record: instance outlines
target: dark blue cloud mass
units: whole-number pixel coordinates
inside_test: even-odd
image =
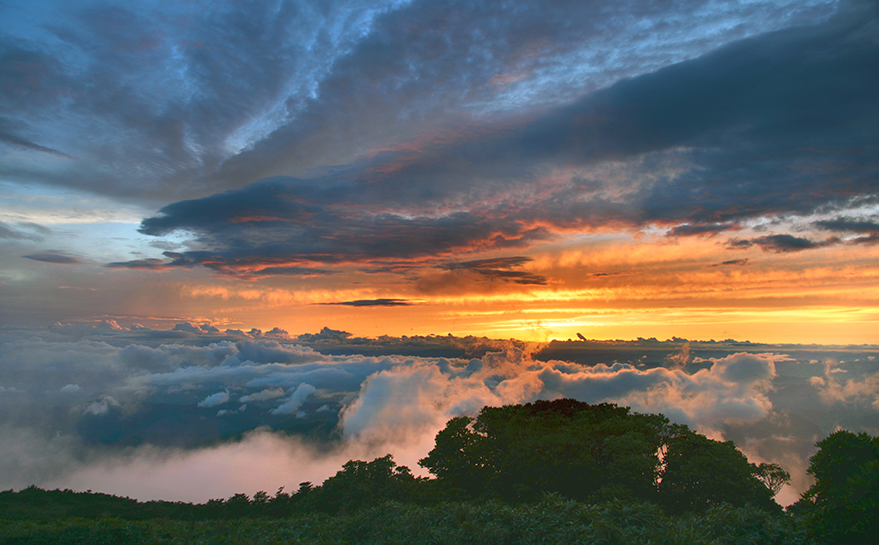
[[[502,4],[472,0],[426,1],[304,0],[248,3],[185,2],[125,3],[80,1],[35,0],[24,5],[1,5],[0,13],[5,23],[0,35],[0,144],[56,158],[36,166],[27,155],[7,154],[0,161],[0,174],[12,179],[87,190],[116,197],[166,202],[170,198],[201,197],[277,175],[305,176],[311,168],[348,163],[361,154],[436,133],[517,115],[538,115],[547,108],[570,103],[587,92],[697,56],[735,40],[782,28],[825,21],[839,9],[838,3],[821,0],[766,0],[725,6],[702,0],[643,2],[633,0],[600,2],[518,0]]]
[[[721,233],[749,220],[784,215],[792,216],[839,211],[876,204],[879,144],[879,74],[879,44],[872,37],[879,26],[879,14],[870,6],[859,6],[822,23],[772,32],[732,43],[706,55],[623,81],[586,95],[571,105],[552,108],[525,121],[497,123],[409,149],[388,150],[311,177],[273,177],[233,191],[167,205],[141,223],[140,232],[157,237],[181,230],[193,233],[205,250],[182,252],[178,265],[251,267],[256,263],[285,262],[292,274],[305,273],[295,267],[355,262],[377,267],[387,260],[431,257],[438,265],[452,255],[522,248],[570,233],[596,233],[609,229],[671,226],[670,236]],[[787,234],[772,234],[749,241],[774,252],[816,248],[840,242],[834,238],[820,243]],[[614,182],[591,183],[586,175],[596,167],[619,169]],[[522,274],[497,268],[494,276]],[[470,267],[484,275],[489,267]]]

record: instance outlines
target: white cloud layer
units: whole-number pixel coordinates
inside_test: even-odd
[[[815,441],[840,426],[875,433],[878,377],[867,349],[846,359],[831,358],[816,350],[798,350],[791,354],[742,352],[664,355],[668,366],[641,367],[625,363],[588,366],[559,361],[538,361],[515,346],[474,359],[398,356],[324,355],[304,346],[267,339],[204,338],[199,345],[174,343],[146,345],[126,339],[130,332],[117,332],[99,342],[83,338],[76,342],[49,335],[7,336],[0,347],[0,407],[8,416],[0,429],[0,488],[38,486],[97,490],[140,498],[198,501],[244,492],[295,488],[302,481],[321,482],[350,459],[370,459],[392,452],[397,462],[418,472],[417,461],[432,448],[435,435],[452,416],[474,414],[484,407],[566,397],[592,403],[613,402],[641,412],[662,413],[714,438],[734,440],[754,461],[777,461],[794,474],[794,487],[783,492],[782,500],[790,504],[808,484],[805,469]],[[341,441],[330,438],[335,427],[341,427]],[[224,443],[224,436],[244,438]]]

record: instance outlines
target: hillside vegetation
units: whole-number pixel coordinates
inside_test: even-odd
[[[296,492],[256,493],[252,498],[242,494],[198,504],[175,502],[142,502],[103,494],[30,488],[0,493],[0,543],[647,543],[809,543],[879,542],[879,438],[839,430],[820,443],[809,470],[817,482],[787,513],[772,498],[790,477],[776,464],[752,465],[732,443],[711,440],[658,414],[639,414],[612,404],[591,405],[569,399],[483,409],[476,417],[454,417],[437,436],[435,447],[420,463],[434,477],[416,478],[408,468],[396,465],[390,455],[369,462],[351,460],[323,484],[301,483]]]

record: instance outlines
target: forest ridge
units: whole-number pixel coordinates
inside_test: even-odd
[[[397,466],[390,455],[368,462],[351,460],[321,485],[304,482],[294,494],[280,488],[274,496],[260,491],[251,498],[243,493],[201,504],[138,501],[103,494],[40,490],[36,487],[0,493],[0,517],[10,522],[0,534],[5,543],[59,542],[64,535],[76,542],[91,542],[108,531],[120,542],[140,543],[154,531],[151,521],[163,520],[172,527],[169,540],[182,531],[209,533],[230,519],[261,520],[265,531],[283,532],[285,519],[300,528],[303,518],[315,521],[314,532],[328,531],[328,520],[343,533],[360,524],[366,511],[379,518],[406,515],[447,525],[452,537],[490,510],[501,520],[512,517],[504,533],[515,527],[512,519],[532,518],[535,522],[560,508],[590,536],[604,516],[633,517],[619,532],[633,532],[626,541],[639,543],[638,532],[663,527],[673,543],[681,524],[740,524],[742,516],[751,521],[745,530],[762,534],[758,542],[797,542],[836,543],[854,539],[872,541],[877,537],[876,505],[879,500],[879,438],[839,430],[819,443],[809,469],[816,482],[786,513],[772,498],[789,479],[787,472],[776,464],[751,464],[732,442],[715,441],[657,414],[642,414],[608,403],[594,405],[569,399],[483,408],[476,417],[453,417],[436,437],[435,447],[419,462],[434,478],[415,477],[406,466]],[[378,542],[405,527],[395,523],[368,539],[362,534],[351,542]],[[454,520],[439,514],[455,504],[467,513]]]

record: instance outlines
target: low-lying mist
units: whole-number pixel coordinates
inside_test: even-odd
[[[322,482],[350,459],[369,460],[392,452],[397,463],[425,475],[416,462],[432,448],[435,435],[452,416],[476,414],[485,405],[495,406],[567,397],[592,403],[613,402],[641,412],[661,413],[715,439],[733,440],[754,462],[778,462],[794,477],[777,499],[783,504],[792,503],[809,484],[805,469],[816,442],[839,427],[876,434],[879,429],[879,374],[876,369],[877,347],[756,346],[749,343],[644,340],[611,342],[580,340],[538,346],[480,338],[428,337],[361,339],[325,328],[320,334],[291,337],[284,332],[220,332],[204,325],[167,331],[58,327],[42,331],[6,331],[0,334],[0,488],[40,487],[98,491],[136,498],[201,502],[242,492],[293,490],[303,481]]]

